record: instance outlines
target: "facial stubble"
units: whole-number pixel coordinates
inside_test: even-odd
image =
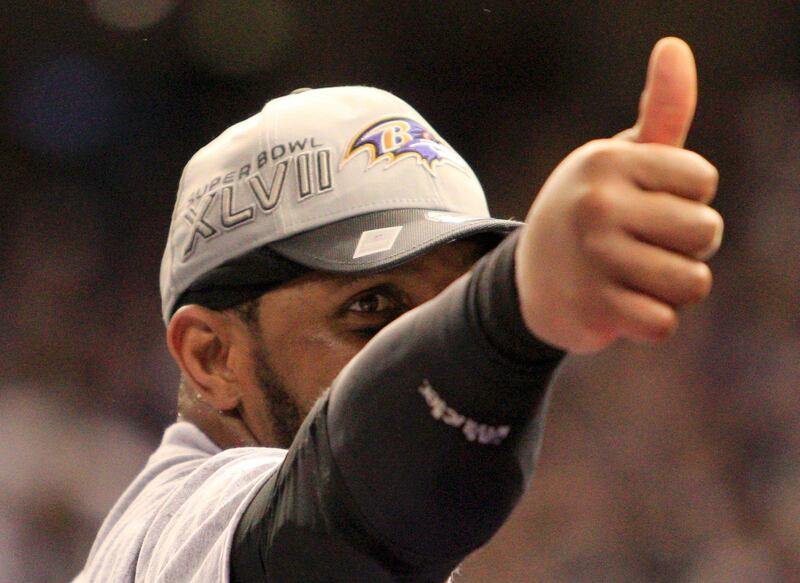
[[[289,448],[302,423],[305,416],[296,400],[287,389],[285,383],[270,364],[268,352],[262,337],[257,333],[252,354],[255,364],[255,370],[256,380],[265,398],[272,424],[272,431],[276,443],[271,445],[283,448]]]

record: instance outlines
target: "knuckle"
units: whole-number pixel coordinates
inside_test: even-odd
[[[609,343],[618,336],[622,324],[619,313],[613,300],[614,290],[606,286],[598,286],[592,290],[591,298],[581,304],[581,316],[585,329],[596,338],[600,338]]]
[[[713,278],[710,268],[705,263],[698,263],[693,266],[686,288],[687,296],[687,301],[691,303],[700,302],[708,296],[711,290]]]
[[[604,330],[596,332],[588,332],[585,339],[585,344],[588,351],[596,351],[601,350],[611,344],[619,335],[616,331],[610,330]]]
[[[591,310],[584,314],[584,325],[588,335],[596,339],[601,340],[606,343],[611,342],[618,334],[616,322],[613,321],[608,312],[603,312],[599,310]]]
[[[583,251],[592,262],[598,262],[599,264],[606,265],[613,262],[614,258],[613,246],[611,245],[608,237],[602,232],[590,232],[585,235],[581,242]]]
[[[697,253],[707,252],[712,246],[716,244],[719,234],[722,230],[723,226],[723,220],[720,214],[710,207],[704,207],[700,214],[697,227],[698,238],[696,247],[693,251]]]
[[[620,159],[620,149],[622,142],[601,139],[591,141],[581,147],[584,171],[590,175],[604,172],[618,164]]]
[[[719,180],[719,173],[716,167],[704,160],[703,168],[701,174],[699,182],[699,190],[703,200],[707,202],[713,199],[717,191]]]
[[[598,223],[607,221],[613,214],[615,206],[615,196],[609,189],[598,186],[586,190],[579,198],[576,211],[576,218],[581,226],[585,228]]]
[[[673,336],[677,328],[678,322],[677,314],[673,309],[660,311],[654,315],[648,323],[648,329],[647,333],[650,339],[657,342],[663,341]]]

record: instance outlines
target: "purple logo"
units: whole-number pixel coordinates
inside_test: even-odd
[[[380,120],[359,133],[351,142],[345,152],[342,165],[363,151],[368,152],[370,159],[368,168],[382,160],[388,161],[387,168],[400,160],[409,157],[414,159],[434,176],[436,175],[435,169],[438,164],[448,163],[465,172],[464,163],[455,152],[429,129],[412,119],[401,117],[394,117]]]

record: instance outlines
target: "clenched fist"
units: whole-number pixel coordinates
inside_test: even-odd
[[[670,336],[677,325],[677,310],[683,305],[702,301],[710,292],[712,275],[705,261],[720,247],[723,218],[708,205],[717,191],[718,172],[705,158],[682,148],[694,115],[697,91],[696,72],[692,51],[682,40],[665,37],[653,48],[636,126],[610,139],[593,141],[575,150],[557,167],[545,183],[529,213],[516,252],[516,276],[522,314],[529,330],[541,339],[569,351],[586,353],[603,349],[618,338],[655,342]]]

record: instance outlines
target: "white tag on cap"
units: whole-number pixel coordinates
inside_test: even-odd
[[[459,224],[472,221],[481,220],[481,218],[461,214],[457,213],[437,211],[427,211],[425,214],[425,218],[431,221],[446,223]]]
[[[352,258],[354,259],[381,252],[390,250],[393,246],[403,226],[397,226],[364,231],[361,235]]]

